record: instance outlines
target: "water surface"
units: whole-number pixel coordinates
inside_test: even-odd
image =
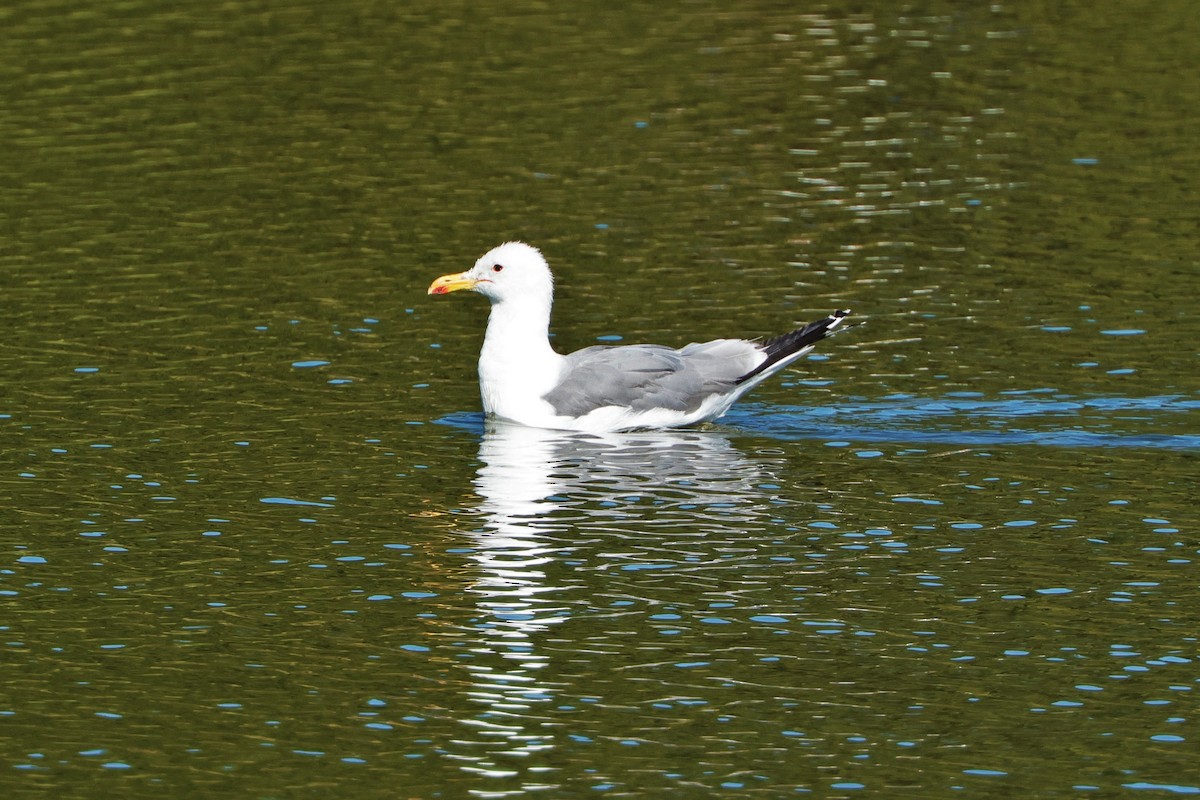
[[[1200,34],[1190,4],[930,4],[872,11],[775,3],[479,8],[441,4],[250,2],[182,9],[153,0],[108,4],[9,4],[0,63],[0,275],[7,332],[0,341],[1,638],[6,677],[0,700],[0,783],[7,796],[466,797],[687,796],[1169,796],[1200,793],[1195,758],[1198,393],[1195,122]],[[845,306],[862,322],[711,426],[692,431],[585,436],[483,424],[473,372],[486,309],[480,298],[427,299],[427,283],[511,237],[541,245],[557,270],[556,346],[769,335]]]

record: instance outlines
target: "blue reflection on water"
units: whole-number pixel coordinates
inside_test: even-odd
[[[997,445],[1032,444],[1066,447],[1111,447],[1181,449],[1200,449],[1200,434],[1147,431],[1177,428],[1181,416],[1200,410],[1200,401],[1180,395],[1141,397],[1076,397],[1047,390],[1032,390],[1025,392],[1007,392],[1005,398],[989,399],[975,393],[963,392],[932,399],[897,394],[875,401],[847,402],[811,407],[743,404],[732,409],[720,423],[783,439],[833,438],[851,441]]]
[[[781,439],[819,439],[850,442],[888,442],[975,445],[1009,445],[1032,444],[1065,447],[1107,447],[1200,450],[1200,434],[1172,432],[1185,422],[1182,417],[1200,411],[1200,401],[1180,394],[1143,397],[1076,397],[1047,389],[1005,391],[1003,398],[989,399],[977,392],[955,392],[933,400],[899,393],[878,400],[842,402],[817,406],[786,406],[746,403],[734,407],[718,424]],[[482,436],[485,422],[481,413],[458,412],[435,421]]]

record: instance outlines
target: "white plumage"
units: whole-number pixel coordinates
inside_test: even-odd
[[[807,353],[850,313],[845,310],[786,334],[762,342],[737,339],[720,339],[676,349],[658,345],[597,346],[562,355],[552,349],[548,336],[554,279],[540,251],[522,242],[508,242],[484,254],[469,271],[440,277],[428,288],[431,295],[471,289],[490,299],[492,306],[479,362],[480,390],[486,414],[533,427],[600,432],[684,426],[715,419],[755,385]]]

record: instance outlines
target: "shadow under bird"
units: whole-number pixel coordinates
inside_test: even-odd
[[[548,264],[536,247],[512,241],[488,251],[468,271],[438,277],[427,290],[433,296],[467,289],[485,295],[492,305],[479,361],[480,390],[486,415],[533,427],[598,432],[680,427],[717,419],[753,387],[809,352],[851,313],[842,309],[823,319],[767,340],[721,339],[674,348],[649,344],[588,347],[563,356],[551,347],[548,335],[554,283]]]

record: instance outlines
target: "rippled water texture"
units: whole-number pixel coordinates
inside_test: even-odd
[[[923,4],[867,10],[788,3],[536,4],[233,2],[217,5],[59,1],[0,8],[0,298],[0,444],[0,789],[5,797],[1097,797],[1200,795],[1196,753],[1200,411],[1197,349],[1200,21],[1190,3]],[[854,326],[704,430],[588,436],[483,423],[473,369],[487,308],[479,297],[426,298],[429,281],[511,237],[541,245],[557,271],[556,346],[771,335],[839,307],[854,308]]]

